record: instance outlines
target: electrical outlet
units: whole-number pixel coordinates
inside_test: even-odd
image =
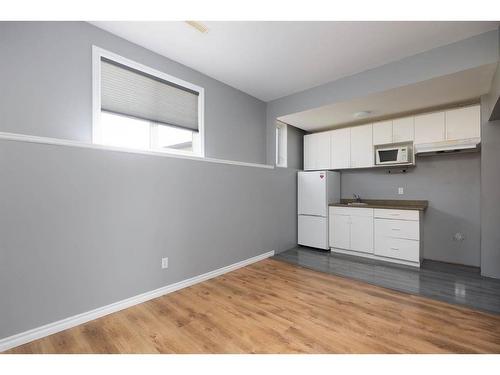
[[[162,269],[167,269],[168,267],[168,257],[164,257],[166,258],[162,258],[161,263]]]
[[[403,195],[404,193],[404,188],[402,187],[398,187],[398,193],[399,195]]]

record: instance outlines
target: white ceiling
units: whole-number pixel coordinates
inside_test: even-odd
[[[315,131],[334,128],[340,126],[385,118],[401,114],[416,112],[421,110],[443,106],[453,103],[459,103],[477,99],[489,91],[497,64],[490,64],[444,76],[402,87],[343,102],[337,103],[301,112],[280,117],[279,120],[307,131]],[[370,116],[360,120],[354,117],[355,112],[371,111]]]
[[[217,21],[203,22],[209,29],[208,33],[203,34],[181,21],[142,22],[134,21],[99,21],[92,24],[192,68],[265,101],[268,101],[316,86],[440,46],[497,28],[499,22],[312,22]]]

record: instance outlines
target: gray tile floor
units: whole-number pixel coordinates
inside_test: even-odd
[[[300,246],[275,255],[274,259],[281,260],[318,271],[351,278],[395,290],[419,295],[450,303],[465,305],[472,308],[500,315],[500,280],[480,276],[478,268],[462,266],[433,261],[425,260],[420,269],[374,260],[366,259],[354,256],[335,254],[328,251],[323,251]]]

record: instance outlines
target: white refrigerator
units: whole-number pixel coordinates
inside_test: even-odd
[[[312,171],[308,172],[298,172],[298,244],[321,249],[329,249],[328,228],[328,205],[331,203],[336,203],[340,201],[340,173],[331,171]]]

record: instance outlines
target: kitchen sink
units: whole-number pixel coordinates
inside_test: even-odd
[[[361,202],[351,202],[347,204],[350,206],[367,206],[368,204],[369,203]]]

